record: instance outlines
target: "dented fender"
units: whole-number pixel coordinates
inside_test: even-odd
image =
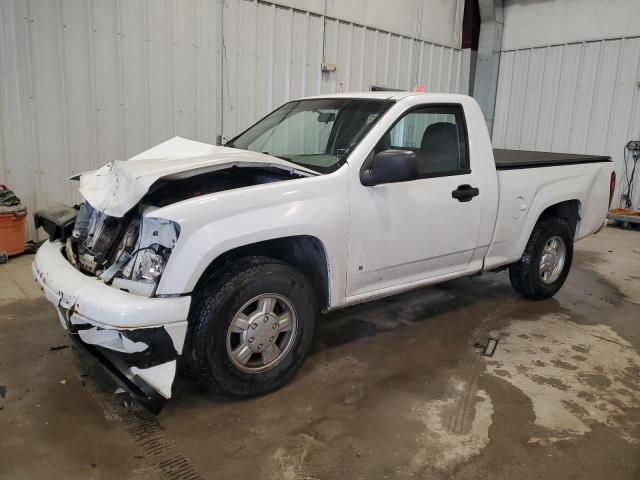
[[[254,243],[293,236],[312,236],[322,244],[326,258],[330,289],[330,306],[344,304],[345,285],[346,245],[345,240],[348,236],[348,211],[345,207],[348,189],[348,169],[344,168],[330,174],[262,185],[258,188],[238,189],[195,197],[154,210],[147,215],[170,220],[178,224],[181,232],[158,285],[157,294],[182,294],[192,292],[206,269],[216,258],[233,249]]]

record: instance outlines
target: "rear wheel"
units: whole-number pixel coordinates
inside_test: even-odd
[[[280,261],[265,257],[251,257],[237,262],[205,287],[195,300],[196,304],[191,317],[191,333],[189,348],[190,369],[201,383],[224,396],[245,397],[259,395],[277,389],[286,383],[301,366],[311,343],[317,312],[316,300],[311,285],[299,271]]]
[[[551,217],[539,221],[534,228],[521,259],[509,268],[510,281],[516,291],[527,298],[538,300],[552,297],[561,287],[565,281],[571,266],[573,251],[573,241],[571,229],[566,221],[559,218]]]

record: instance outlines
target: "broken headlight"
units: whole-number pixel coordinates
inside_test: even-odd
[[[117,255],[118,259],[113,266],[118,271],[113,275],[111,285],[115,288],[146,296],[153,295],[163,273],[167,261],[177,240],[179,232],[179,226],[173,221],[158,218],[142,216],[138,226],[134,226],[129,237],[121,241],[122,249]],[[111,279],[102,277],[108,282]]]
[[[138,261],[131,279],[135,281],[152,282],[157,282],[160,278],[163,272],[165,264],[165,259],[161,254],[157,253],[151,248],[148,248],[138,253]]]

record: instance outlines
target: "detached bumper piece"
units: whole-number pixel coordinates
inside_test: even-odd
[[[169,400],[159,394],[150,384],[146,382],[137,375],[131,374],[123,362],[99,347],[83,343],[77,335],[71,333],[71,337],[80,349],[97,360],[112,380],[138,402],[154,414],[158,414]]]
[[[59,307],[59,315],[68,334],[80,348],[97,360],[113,380],[136,400],[155,414],[159,413],[171,396],[173,383],[176,373],[177,359],[179,355],[174,345],[174,341],[165,327],[155,327],[126,330],[107,329],[83,322],[82,316],[72,315],[66,310]]]
[[[60,313],[65,322],[67,331],[78,346],[97,360],[115,382],[140,403],[154,413],[159,413],[170,397],[172,385],[175,376],[178,353],[175,348],[171,337],[163,327],[156,327],[133,330],[108,330],[85,323],[80,323],[76,317],[69,318],[68,312],[62,310]]]

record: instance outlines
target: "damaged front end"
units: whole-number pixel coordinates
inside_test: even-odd
[[[114,161],[96,170],[72,178],[80,181],[79,192],[86,201],[77,207],[57,206],[36,212],[35,225],[44,229],[50,237],[37,252],[32,269],[34,277],[50,302],[55,305],[64,328],[105,366],[115,379],[135,397],[152,410],[157,411],[170,396],[178,359],[182,356],[192,295],[184,292],[157,294],[158,287],[181,232],[178,223],[159,217],[161,208],[196,197],[317,175],[314,171],[279,158],[255,152],[211,145],[176,137],[124,161]]]
[[[170,396],[178,359],[181,355],[187,328],[189,297],[155,298],[155,291],[179,234],[179,226],[174,222],[146,215],[157,207],[141,204],[122,217],[109,216],[93,208],[87,201],[77,208],[57,207],[37,212],[35,224],[44,228],[50,239],[39,251],[33,266],[34,276],[50,301],[56,306],[62,325],[77,343],[99,360],[114,380],[151,411],[158,412]]]
[[[120,218],[109,216],[94,209],[88,202],[84,202],[79,209],[72,233],[65,241],[65,256],[70,263],[85,274],[96,276],[106,284],[124,291],[148,297],[153,296],[168,259],[179,235],[179,226],[172,221],[144,216],[155,208],[141,205]]]
[[[168,259],[179,235],[179,225],[171,221],[144,215],[153,211],[156,207],[141,205],[119,218],[107,215],[93,208],[87,201],[75,208],[62,205],[38,211],[34,219],[36,228],[41,227],[47,232],[50,241],[60,241],[64,246],[63,255],[72,266],[86,275],[97,277],[106,284],[121,290],[149,297],[153,296]]]

